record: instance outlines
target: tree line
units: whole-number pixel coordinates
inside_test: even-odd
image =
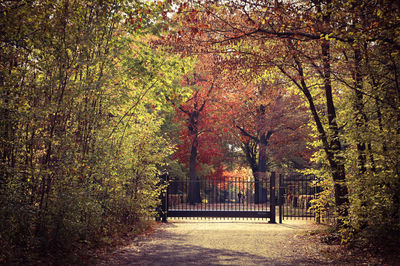
[[[160,131],[165,121],[162,114],[169,111],[165,101],[165,94],[185,94],[178,81],[191,65],[187,61],[151,46],[150,42],[158,37],[166,24],[161,17],[166,3],[131,1],[107,0],[103,1],[2,1],[0,5],[0,85],[0,165],[0,263],[8,263],[10,258],[24,259],[30,254],[48,255],[55,251],[67,252],[80,245],[94,245],[119,232],[138,232],[144,228],[154,213],[160,191],[158,174],[166,159],[172,152],[172,142]]]
[[[330,207],[335,209],[337,228],[344,242],[360,238],[368,243],[383,239],[394,241],[399,233],[400,215],[399,148],[399,105],[400,101],[399,72],[399,4],[395,1],[336,1],[330,0],[296,1],[220,1],[194,0],[180,3],[175,21],[181,26],[169,35],[169,43],[180,43],[175,49],[184,55],[203,54],[213,54],[217,58],[221,79],[230,84],[231,90],[239,90],[242,97],[250,87],[257,88],[244,102],[246,109],[255,98],[278,102],[279,91],[285,100],[293,93],[302,99],[302,106],[308,109],[308,119],[293,118],[302,123],[308,123],[313,132],[308,140],[313,152],[312,163],[304,173],[314,173],[319,179],[319,185],[325,188],[313,207],[325,213]],[[259,120],[266,115],[266,103],[258,102],[258,122],[252,123],[258,128],[256,136],[251,134],[239,124],[249,122],[250,115],[234,126],[251,142],[243,143],[250,163],[257,167],[256,159],[264,161],[257,171],[266,169],[263,149],[268,146],[269,135],[276,132],[265,126],[271,119],[271,115],[264,121]],[[252,146],[260,152],[255,158],[251,159]]]
[[[395,240],[400,227],[400,155],[399,6],[395,1],[338,1],[334,0],[284,1],[255,0],[251,1],[132,1],[128,0],[66,1],[3,1],[0,5],[0,116],[0,262],[23,255],[73,249],[77,245],[95,245],[116,233],[142,230],[154,216],[161,189],[159,175],[167,170],[172,178],[223,179],[229,173],[237,173],[244,166],[251,171],[254,180],[263,179],[268,170],[293,169],[318,176],[318,185],[324,188],[312,207],[324,216],[334,208],[338,231],[343,241],[361,239],[369,243],[379,240]],[[188,200],[194,204],[202,201],[199,187],[193,186]]]

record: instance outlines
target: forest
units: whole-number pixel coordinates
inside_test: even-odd
[[[96,0],[18,1],[4,0],[0,5],[0,265],[15,257],[36,258],[54,253],[63,254],[84,246],[95,247],[119,234],[142,232],[153,221],[165,186],[161,184],[161,176],[166,173],[175,179],[208,180],[249,175],[256,181],[272,171],[289,171],[315,175],[322,189],[311,208],[323,212],[333,211],[335,218],[329,222],[342,243],[362,243],[366,245],[399,244],[400,234],[400,3],[392,0],[363,1],[359,0],[239,0],[235,1],[213,0]],[[202,201],[197,188],[192,186],[188,201],[193,204]]]

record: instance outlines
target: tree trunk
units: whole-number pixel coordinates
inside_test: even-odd
[[[336,120],[336,113],[332,95],[331,76],[331,65],[329,40],[322,40],[322,46],[321,44],[323,66],[322,73],[323,77],[328,119],[329,135],[325,130],[317,110],[312,96],[304,78],[304,73],[301,61],[295,56],[294,60],[297,66],[298,73],[300,78],[300,83],[294,77],[289,74],[282,68],[280,68],[281,72],[288,76],[303,93],[309,103],[309,107],[318,130],[320,140],[322,141],[324,151],[329,164],[334,185],[335,204],[341,217],[347,216],[348,200],[348,192],[345,175],[344,159],[340,154],[342,150],[341,144],[339,138],[339,129]],[[341,223],[341,219],[339,219],[339,223]]]
[[[198,178],[196,173],[196,169],[198,150],[197,151],[198,143],[198,134],[196,122],[197,122],[197,117],[193,113],[190,118],[190,123],[189,130],[191,133],[192,137],[191,150],[189,164],[189,189],[188,200],[190,204],[194,204],[202,202],[200,194],[200,182]]]
[[[247,161],[250,165],[254,179],[255,183],[254,199],[254,203],[258,204],[259,202],[260,195],[259,190],[260,190],[258,174],[259,170],[256,156],[257,150],[258,149],[252,149],[250,146],[250,140],[244,143],[243,144],[243,148],[246,155],[246,159]],[[258,142],[254,145],[258,146]]]
[[[355,100],[354,104],[355,114],[355,121],[358,132],[364,132],[363,128],[367,122],[367,118],[363,110],[363,104],[362,102],[363,98],[362,91],[363,87],[362,82],[362,76],[360,68],[361,62],[361,56],[360,51],[357,47],[354,51],[354,72],[353,77],[356,89],[355,92]],[[366,170],[366,144],[361,140],[361,136],[358,134],[357,139],[358,165],[358,169],[362,175]]]
[[[340,155],[342,148],[339,136],[339,131],[336,119],[336,113],[332,95],[331,76],[331,66],[330,47],[329,40],[322,40],[321,51],[322,49],[323,70],[324,86],[326,101],[328,121],[330,137],[329,140],[329,149],[330,151],[327,155],[331,170],[334,184],[335,204],[339,213],[339,216],[344,217],[348,216],[348,190],[346,180],[344,162],[344,158]],[[339,219],[339,223],[341,223],[341,219]]]
[[[258,183],[261,187],[257,188],[260,193],[256,196],[256,200],[255,203],[265,203],[266,201],[267,189],[262,187],[263,181],[267,180],[266,179],[267,165],[268,160],[267,159],[267,151],[268,139],[273,134],[269,131],[268,130],[267,135],[264,131],[260,136],[259,145],[259,156],[258,167],[257,178],[259,182]]]
[[[265,127],[265,107],[261,104],[259,109],[258,116],[258,147],[259,145],[258,154],[259,152],[258,161],[258,171],[256,175],[257,176],[256,183],[256,187],[258,183],[259,188],[256,188],[255,203],[266,203],[266,197],[267,193],[266,188],[263,188],[262,183],[266,180],[267,162],[268,162],[267,155],[267,150],[268,140],[272,133],[271,131],[266,132]]]

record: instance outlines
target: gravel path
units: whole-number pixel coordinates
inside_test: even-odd
[[[287,221],[283,224],[269,224],[265,222],[225,220],[179,220],[160,225],[155,232],[148,236],[136,239],[132,244],[113,253],[102,265],[322,265],[330,264],[328,260],[320,254],[317,243],[312,242],[301,234],[314,225],[307,221]]]

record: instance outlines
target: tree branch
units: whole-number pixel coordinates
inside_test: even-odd
[[[247,131],[239,126],[236,125],[236,129],[237,128],[241,131],[242,135],[246,136],[252,139],[258,143],[259,141],[260,140],[256,137],[255,137],[247,132]]]

